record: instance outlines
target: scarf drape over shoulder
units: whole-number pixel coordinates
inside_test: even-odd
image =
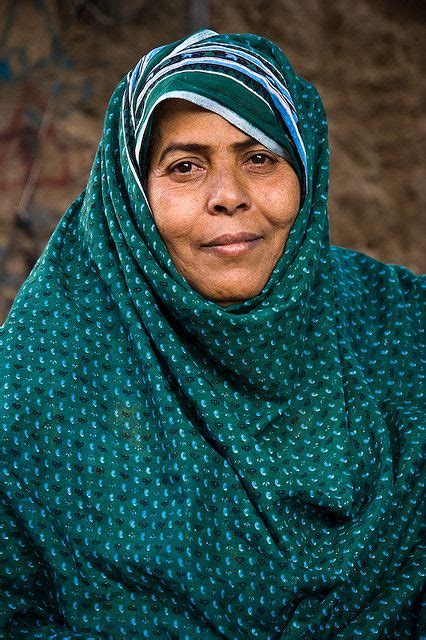
[[[316,88],[295,74],[284,54],[272,42],[254,35],[220,35],[207,30],[149,52],[118,85],[107,108],[103,133],[86,188],[63,216],[44,251],[21,290],[0,333],[0,423],[2,531],[0,541],[0,636],[8,638],[185,639],[383,639],[421,638],[421,572],[420,529],[422,513],[421,451],[424,410],[421,386],[422,316],[421,279],[403,267],[382,264],[364,255],[330,246],[327,215],[329,152],[325,114]],[[186,99],[215,112],[293,163],[302,188],[301,206],[282,255],[261,294],[225,309],[197,293],[176,269],[154,223],[143,187],[152,117],[156,104],[171,96]]]

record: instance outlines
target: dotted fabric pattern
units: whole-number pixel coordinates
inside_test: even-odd
[[[420,541],[423,493],[421,458],[424,418],[421,360],[424,320],[422,279],[402,267],[382,264],[362,254],[329,246],[327,211],[329,160],[326,117],[316,88],[296,75],[285,56],[273,43],[254,35],[222,35],[205,32],[204,39],[231,44],[263,57],[280,70],[294,102],[307,155],[308,190],[282,256],[263,291],[254,298],[225,309],[196,293],[176,270],[156,228],[131,164],[133,126],[128,107],[129,76],[118,85],[107,109],[103,133],[86,189],[64,214],[41,257],[21,289],[0,334],[1,395],[0,400],[0,638],[112,640],[154,638],[177,640],[238,640],[246,638],[296,640],[419,639],[425,627],[421,614],[422,564]],[[153,52],[153,64],[178,46],[186,47],[183,40]]]

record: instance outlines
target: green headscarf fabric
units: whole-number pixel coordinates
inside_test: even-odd
[[[316,88],[296,75],[282,51],[270,41],[254,35],[224,35],[204,31],[148,53],[115,89],[106,113],[104,129],[87,187],[62,217],[45,250],[20,291],[0,334],[1,397],[0,402],[1,497],[0,636],[5,638],[166,639],[385,639],[420,638],[422,578],[420,531],[422,521],[421,428],[425,418],[421,385],[422,315],[422,280],[403,267],[382,264],[364,255],[330,246],[327,215],[329,152],[325,114]],[[303,200],[283,253],[261,294],[225,309],[194,291],[176,269],[156,227],[141,183],[155,102],[174,93],[212,108],[245,131],[279,148],[292,161],[302,185]],[[226,58],[247,70],[223,62]]]

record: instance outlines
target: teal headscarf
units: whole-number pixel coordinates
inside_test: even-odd
[[[118,85],[107,109],[103,133],[86,189],[68,209],[18,296],[0,333],[2,385],[0,426],[2,519],[0,579],[0,630],[5,638],[200,639],[420,639],[422,482],[421,459],[423,405],[420,362],[422,344],[421,279],[403,267],[382,264],[359,253],[330,246],[327,216],[329,153],[325,113],[315,88],[295,74],[283,52],[269,40],[253,35],[224,35],[205,30],[151,52]],[[174,96],[190,100],[216,112],[289,159],[299,176],[304,198],[283,253],[263,290],[251,299],[223,308],[194,291],[175,267],[155,225],[141,182],[153,113],[157,102]]]

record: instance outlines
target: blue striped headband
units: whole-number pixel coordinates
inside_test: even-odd
[[[135,166],[135,174],[143,175],[145,169],[152,115],[156,106],[164,100],[171,98],[184,99],[218,114],[277,154],[286,158],[294,167],[301,183],[302,196],[306,194],[308,182],[306,150],[298,126],[298,118],[295,106],[283,75],[277,67],[255,50],[222,41],[224,37],[211,30],[203,30],[192,35],[170,49],[170,44],[153,50],[140,60],[132,72],[127,75],[128,87],[125,97],[128,106],[133,133],[133,151]],[[220,36],[221,42],[214,42],[214,36]]]

